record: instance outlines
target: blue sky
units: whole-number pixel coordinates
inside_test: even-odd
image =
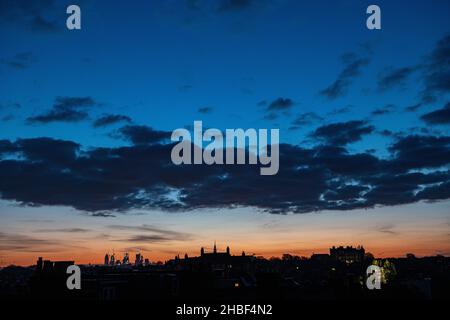
[[[32,53],[30,67],[25,70],[12,70],[7,65],[2,66],[1,86],[7,94],[2,94],[2,104],[21,103],[21,116],[38,113],[49,108],[56,96],[92,96],[101,104],[92,114],[125,113],[140,123],[165,130],[187,125],[200,118],[198,108],[209,107],[215,112],[200,117],[211,127],[280,127],[283,141],[298,143],[309,128],[293,132],[287,131],[293,118],[299,114],[312,111],[324,117],[326,122],[369,117],[372,110],[392,103],[399,108],[415,104],[418,98],[413,78],[407,90],[393,90],[380,94],[374,89],[378,73],[385,68],[419,64],[449,28],[447,16],[449,1],[438,1],[432,6],[423,1],[416,1],[406,5],[400,1],[381,2],[383,28],[379,32],[365,29],[365,2],[340,1],[311,3],[287,1],[263,2],[240,9],[222,12],[210,4],[199,3],[199,9],[190,9],[183,1],[153,2],[134,2],[132,6],[119,2],[111,7],[100,0],[82,4],[82,31],[63,30],[65,14],[61,9],[55,17],[58,29],[54,32],[41,32],[16,24],[1,28],[3,59],[10,59],[20,52]],[[332,82],[343,67],[338,57],[347,52],[369,57],[370,62],[345,95],[329,102],[318,92]],[[4,124],[3,138],[46,135],[61,137],[61,125],[24,126],[22,117]],[[64,126],[63,137],[91,145],[116,143],[100,132],[92,134],[85,123],[69,126]],[[277,121],[265,121],[262,108],[257,105],[261,100],[271,101],[279,97],[291,98],[295,103],[288,117],[281,116]],[[398,129],[397,115],[372,120],[384,129]],[[415,115],[402,114],[401,129],[418,125]],[[328,112],[351,105],[352,113],[330,118]],[[370,46],[370,53],[363,46]]]
[[[43,0],[29,4],[24,1],[2,1],[0,13],[0,36],[2,49],[0,55],[0,140],[11,142],[17,152],[4,151],[3,160],[18,157],[24,147],[17,139],[45,138],[72,142],[81,145],[77,152],[104,148],[135,147],[131,137],[120,130],[125,126],[144,126],[150,130],[165,132],[192,125],[194,120],[202,120],[205,127],[228,128],[280,128],[280,141],[296,148],[319,151],[322,146],[344,148],[348,155],[359,154],[378,162],[394,159],[390,167],[400,166],[400,172],[380,171],[380,175],[402,176],[415,172],[448,175],[448,137],[449,133],[448,106],[449,57],[437,57],[440,52],[448,53],[448,45],[450,1],[377,1],[382,13],[382,30],[368,30],[365,26],[368,1],[291,1],[287,0],[149,1],[78,1],[82,14],[82,30],[68,31],[65,26],[67,2]],[[64,212],[80,211],[88,216],[95,213],[92,203],[77,204],[75,194],[72,200],[53,199],[51,194],[31,199],[13,190],[16,186],[5,182],[0,187],[4,205],[0,210],[11,221],[16,213],[8,213],[8,203],[23,204],[29,210],[29,206],[61,205]],[[197,200],[204,191],[196,190],[191,196],[195,204],[186,209],[206,208],[219,213],[235,205],[263,210],[284,208],[284,200],[276,200],[268,205],[251,199],[228,202],[228,190],[217,196],[227,200],[218,207],[216,201]],[[440,187],[439,193],[405,200],[396,191],[391,205],[415,205],[419,201],[441,201],[449,206],[445,188],[449,179],[427,176],[427,183],[417,182],[416,188]],[[410,142],[430,143],[418,151],[436,147],[443,160],[416,165],[409,164],[397,154],[418,155],[404,146]],[[76,120],[38,121],[53,111],[69,111],[79,116]],[[22,170],[13,178],[23,184],[23,190],[39,188],[35,179]],[[356,178],[345,173],[346,185],[357,184],[373,173],[366,171]],[[93,122],[107,115],[121,116],[107,125],[95,127]],[[390,205],[390,190],[383,200],[373,200],[367,207]],[[178,188],[182,193],[191,188],[168,179],[171,191]],[[333,136],[353,134],[351,141],[336,144]],[[342,84],[336,96],[326,95],[332,83]],[[111,212],[124,209],[112,205],[99,208]],[[163,212],[168,208],[152,204],[149,209]],[[341,132],[321,134],[320,127]],[[328,192],[333,192],[332,177],[327,180]],[[266,182],[276,188],[286,181]],[[318,206],[318,210],[334,210],[338,207]],[[311,204],[302,199],[301,212]],[[158,169],[149,164],[149,170],[158,175]],[[126,208],[149,210],[145,205]],[[60,169],[65,173],[76,169],[71,167]],[[56,178],[53,188],[61,189]],[[441,209],[436,209],[436,214],[442,218]],[[3,176],[4,182],[14,176]],[[327,125],[344,124],[335,128]]]

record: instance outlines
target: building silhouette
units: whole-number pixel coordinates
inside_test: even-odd
[[[129,264],[129,257],[128,253],[125,253],[124,258],[123,256],[122,264],[125,265]]]
[[[441,256],[429,257],[416,257],[410,254],[403,258],[378,259],[370,255],[366,256],[364,247],[332,247],[329,254],[315,254],[309,258],[286,254],[279,258],[275,257],[270,259],[245,254],[233,255],[230,246],[222,252],[215,243],[211,251],[201,248],[198,256],[179,255],[165,263],[152,263],[138,252],[135,263],[126,263],[127,253],[121,260],[115,255],[106,254],[103,264],[81,265],[81,290],[68,290],[66,283],[68,266],[73,265],[75,261],[52,261],[39,258],[34,266],[28,268],[18,267],[0,269],[0,297],[21,295],[34,299],[142,299],[146,300],[201,299],[273,299],[301,300],[358,299],[369,300],[409,298],[414,299],[441,299],[448,296],[450,288],[450,258]],[[382,267],[382,290],[368,290],[365,284],[366,270],[369,265],[376,265]],[[11,279],[11,271],[18,275]]]
[[[354,248],[351,246],[344,247],[342,246],[337,247],[333,246],[330,250],[330,254],[331,258],[335,259],[348,264],[353,263],[360,263],[364,261],[365,253],[365,249],[361,246]]]

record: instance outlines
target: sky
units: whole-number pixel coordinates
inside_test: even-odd
[[[381,10],[382,30],[367,30],[366,25],[368,1],[215,0],[121,1],[20,1],[0,0],[0,265],[33,263],[39,255],[54,260],[69,259],[81,263],[100,263],[105,253],[141,252],[152,261],[169,259],[178,254],[196,255],[202,246],[209,250],[215,240],[222,251],[229,244],[233,253],[247,252],[268,257],[289,253],[307,256],[324,252],[334,245],[361,245],[378,257],[400,256],[412,252],[420,256],[437,254],[450,255],[450,97],[450,1],[376,1]],[[191,129],[197,119],[207,128],[280,129],[280,171],[274,176],[261,176],[255,165],[174,165],[170,159],[170,133],[177,128]],[[81,9],[81,30],[66,29],[66,6],[77,3]]]

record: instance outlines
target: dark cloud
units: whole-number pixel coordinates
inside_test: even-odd
[[[450,93],[450,33],[438,41],[434,49],[429,56],[428,55],[423,65],[423,73],[425,87],[422,94],[422,102],[427,103],[434,102],[437,95]]]
[[[129,117],[125,115],[113,114],[105,114],[107,115],[103,115],[94,121],[93,126],[96,128],[109,126],[115,124],[122,122],[126,122],[131,123],[132,119]]]
[[[421,92],[419,101],[415,104],[405,108],[405,110],[411,112],[415,111],[424,105],[435,103],[441,95],[447,95],[450,91],[450,33],[438,41],[433,49],[418,66],[404,67],[390,70],[381,75],[378,80],[378,89],[385,90],[403,84],[413,72],[420,72],[420,80],[423,87]]]
[[[198,109],[198,112],[202,114],[207,114],[212,112],[214,110],[210,107],[202,107]]]
[[[44,162],[62,165],[70,164],[75,159],[76,155],[80,148],[80,145],[71,141],[59,140],[48,138],[32,138],[30,139],[18,139],[15,145],[24,157],[34,162]]]
[[[330,99],[334,99],[339,97],[345,94],[348,88],[352,83],[355,77],[359,76],[361,73],[361,69],[366,66],[370,61],[366,58],[359,57],[353,53],[349,53],[342,56],[343,69],[334,82],[329,86],[321,91],[320,94]]]
[[[375,226],[375,230],[382,233],[390,235],[398,235],[398,232],[395,231],[395,225],[391,224],[385,224],[383,225]]]
[[[273,120],[277,119],[280,113],[285,114],[283,115],[288,115],[290,110],[295,104],[296,103],[292,100],[293,99],[280,97],[276,99],[269,103],[265,100],[259,102],[257,106],[265,106],[265,114],[264,119],[267,120]]]
[[[297,130],[302,128],[303,127],[308,126],[314,123],[315,122],[321,121],[324,119],[312,111],[307,113],[300,114],[297,118],[296,117],[289,128],[289,130]]]
[[[385,129],[377,132],[379,133],[379,134],[386,137],[390,137],[394,135],[394,134],[395,133],[390,130]]]
[[[372,111],[371,114],[373,116],[379,116],[388,114],[392,112],[395,108],[396,107],[392,104],[388,104],[380,108],[378,108]]]
[[[26,51],[28,52],[22,52],[17,54],[10,58],[4,59],[0,59],[0,63],[16,69],[26,69],[30,67],[36,60],[36,59],[35,55],[30,51]]]
[[[141,125],[128,125],[119,129],[119,135],[123,138],[137,145],[142,144],[152,144],[156,143],[161,142],[170,138],[171,134],[170,132],[162,131],[155,130],[150,127]]]
[[[35,252],[39,251],[43,252],[54,251],[58,250],[54,247],[59,247],[59,243],[55,241],[48,240],[36,238],[25,235],[0,232],[0,252],[3,251],[12,252],[10,251],[31,252]]]
[[[289,98],[285,98],[279,97],[270,103],[267,108],[267,111],[284,111],[289,109],[293,107],[295,103],[294,102],[293,100]]]
[[[48,111],[40,115],[34,116],[27,118],[27,122],[31,124],[40,123],[63,122],[78,122],[84,120],[88,118],[88,113],[84,109],[94,106],[99,105],[90,97],[57,97],[52,108]]]
[[[40,219],[30,218],[28,219],[22,219],[19,221],[23,222],[36,224],[36,223],[40,224],[45,223],[52,223],[56,221],[49,219]]]
[[[118,241],[135,242],[154,243],[172,241],[175,239],[161,235],[134,235],[130,237],[125,239],[119,240],[115,240]]]
[[[423,104],[422,103],[418,103],[413,105],[412,105],[405,108],[405,111],[412,112],[414,112],[423,106]]]
[[[8,140],[0,140],[0,156],[7,154],[15,153],[19,150],[17,145],[13,143],[12,143]]]
[[[90,232],[90,230],[89,229],[81,228],[61,228],[57,229],[40,229],[36,230],[36,232],[43,233],[83,233]]]
[[[382,91],[390,89],[399,86],[403,85],[410,75],[418,69],[415,67],[400,67],[402,68],[391,69],[381,74],[378,79],[378,89]]]
[[[450,102],[449,102],[442,108],[425,114],[421,116],[422,120],[429,124],[450,124]]]
[[[316,129],[311,135],[311,137],[322,140],[328,144],[333,145],[344,145],[361,140],[362,136],[372,133],[374,131],[374,127],[370,125],[365,121],[350,121],[346,122],[336,123],[322,126]]]
[[[150,252],[153,250],[147,246],[140,245],[138,246],[132,246],[126,247],[121,250],[124,252]]]
[[[57,97],[54,104],[54,108],[59,109],[76,109],[85,107],[89,107],[93,106],[97,104],[91,97]]]
[[[327,114],[331,116],[346,114],[350,112],[352,108],[352,106],[344,106],[346,107],[342,107],[334,109]]]
[[[62,122],[77,122],[88,119],[88,113],[84,111],[72,110],[68,109],[66,110],[51,110],[46,113],[28,118],[27,122],[31,124],[36,123],[41,123]]]
[[[201,208],[217,208],[252,207],[273,213],[299,213],[323,210],[350,210],[356,208],[370,208],[380,205],[394,205],[425,201],[448,199],[448,186],[450,179],[450,171],[443,169],[450,164],[450,137],[411,135],[395,138],[394,142],[388,149],[388,157],[380,158],[367,152],[350,153],[343,145],[373,130],[364,121],[336,126],[322,132],[327,144],[313,147],[309,149],[287,144],[280,145],[280,170],[276,176],[260,176],[259,166],[249,165],[230,166],[226,165],[172,165],[170,154],[173,144],[150,143],[113,148],[94,148],[85,150],[74,142],[42,138],[0,142],[0,154],[14,155],[0,158],[0,192],[2,199],[15,201],[22,205],[36,206],[47,205],[64,205],[99,216],[110,216],[114,213],[137,209],[141,210],[186,211]],[[132,233],[126,240],[140,242],[166,241],[185,238],[185,234],[149,225],[134,226],[110,226],[111,229]],[[340,146],[328,144],[337,139]],[[332,131],[339,138],[331,138]]]
[[[321,121],[324,119],[312,111],[307,113],[304,113],[298,116],[292,123],[292,125],[297,126],[302,126],[309,125],[317,121]]]
[[[146,234],[133,235],[132,237],[127,239],[127,241],[142,242],[168,241],[171,240],[187,240],[192,238],[192,235],[188,233],[180,232],[162,228],[150,225],[144,224],[139,226],[119,225],[111,225],[107,227],[114,230],[128,231],[135,232],[146,232]]]
[[[367,192],[368,188],[367,186],[351,185],[344,185],[339,187],[334,190],[330,190],[326,192],[324,196],[326,200],[339,201],[357,201],[358,199],[363,197],[363,192]]]
[[[399,138],[389,149],[395,157],[394,160],[390,164],[395,171],[406,171],[410,169],[435,168],[449,164],[450,154],[450,137],[446,136],[437,137],[435,136],[410,135],[402,138]]]
[[[433,185],[417,193],[416,197],[419,199],[423,200],[432,201],[449,199],[450,197],[450,181],[446,181],[448,182],[438,182],[438,184],[437,185]]]
[[[368,203],[380,205],[393,205],[406,204],[422,200],[432,200],[419,197],[419,190],[430,190],[436,184],[440,184],[449,180],[450,176],[448,171],[444,172],[436,172],[428,174],[424,174],[419,172],[399,174],[390,174],[386,173],[367,179],[372,186],[371,190],[364,195]]]

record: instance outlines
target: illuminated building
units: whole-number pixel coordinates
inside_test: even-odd
[[[352,246],[342,247],[344,246],[337,247],[333,246],[330,250],[330,254],[331,258],[335,259],[348,264],[355,263],[359,263],[363,262],[365,255],[365,249],[361,246],[354,248]]]

